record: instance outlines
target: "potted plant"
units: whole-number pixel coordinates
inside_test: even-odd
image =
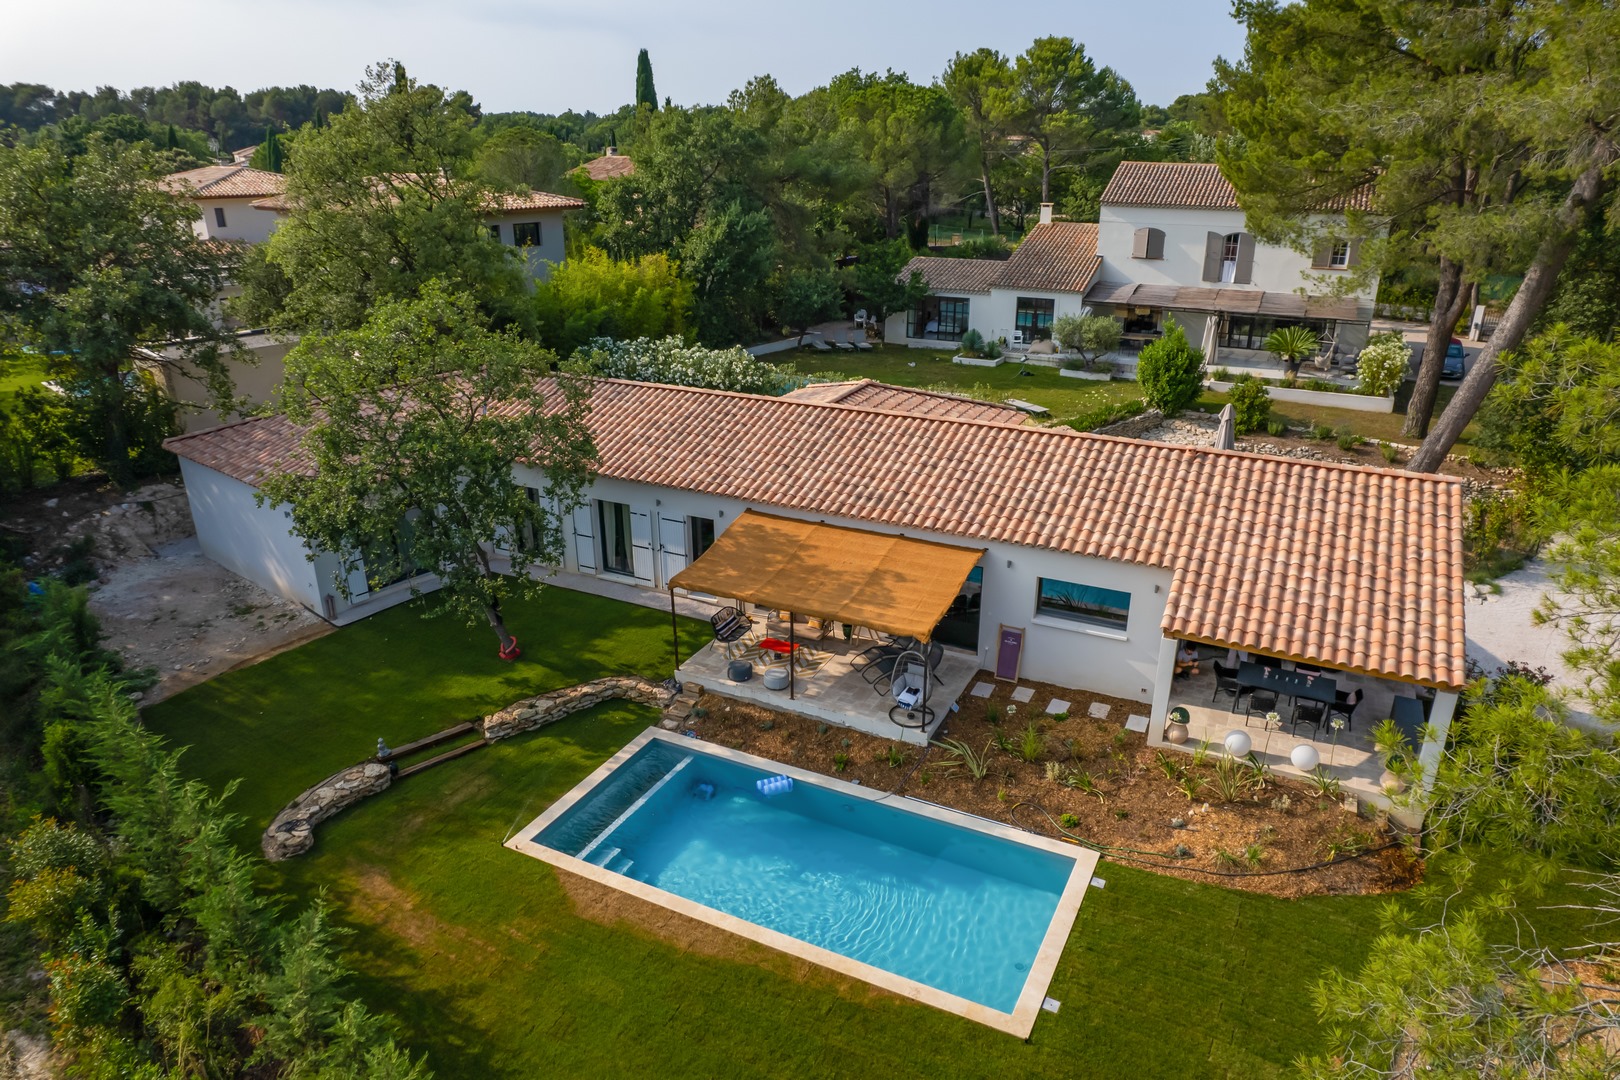
[[[1391,795],[1396,795],[1406,790],[1413,774],[1416,754],[1410,742],[1392,718],[1387,718],[1375,726],[1372,733],[1375,751],[1382,759],[1384,768],[1379,778],[1380,789]]]
[[[1263,349],[1274,354],[1286,366],[1286,379],[1290,382],[1296,378],[1301,364],[1318,349],[1318,338],[1314,332],[1303,326],[1284,326],[1273,330],[1262,343]]]
[[[1164,732],[1164,737],[1167,742],[1178,745],[1185,743],[1189,737],[1188,722],[1190,718],[1190,714],[1186,708],[1177,706],[1169,711]]]
[[[987,341],[978,330],[970,329],[964,333],[961,342],[961,352],[952,357],[953,363],[975,366],[997,366],[1001,361],[1002,350],[996,341]]]

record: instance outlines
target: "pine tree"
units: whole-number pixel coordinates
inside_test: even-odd
[[[657,111],[658,103],[648,51],[644,48],[639,51],[637,64],[635,101],[638,106],[645,104],[651,111]]]

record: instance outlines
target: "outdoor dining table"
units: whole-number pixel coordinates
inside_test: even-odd
[[[1337,681],[1329,676],[1282,669],[1279,663],[1268,667],[1252,660],[1239,663],[1237,680],[1241,688],[1270,690],[1284,696],[1314,701],[1330,705],[1336,701]]]

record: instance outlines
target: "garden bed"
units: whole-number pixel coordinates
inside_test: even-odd
[[[1341,391],[1316,390],[1272,385],[1268,383],[1265,388],[1273,401],[1298,403],[1345,410],[1380,413],[1393,413],[1395,405],[1395,396],[1372,396],[1361,394],[1349,388]],[[1210,379],[1205,384],[1209,390],[1221,393],[1228,393],[1234,384],[1229,381]]]
[[[939,745],[925,750],[712,694],[704,694],[689,723],[702,739],[877,789],[896,791],[1053,837],[1070,834],[1160,873],[1280,896],[1378,893],[1406,888],[1419,877],[1420,868],[1382,823],[1363,819],[1335,799],[1311,790],[1302,782],[1271,777],[1227,799],[1220,798],[1217,754],[1202,762],[1177,750],[1147,748],[1144,735],[1123,729],[1125,716],[1143,709],[1139,703],[1025,682],[1037,692],[1029,704],[1010,702],[1011,685],[999,683],[990,699],[969,699],[950,720],[944,738],[961,741],[989,762],[985,777],[976,780]],[[1069,717],[1059,720],[1038,712],[1054,695],[1072,701]],[[1027,761],[1022,743],[1033,719],[1036,729]],[[1106,720],[1088,715],[1094,702],[1109,707]],[[993,724],[990,715],[1011,705],[1018,711]],[[995,681],[987,671],[974,681]]]
[[[952,356],[952,363],[965,366],[986,367],[997,367],[1005,362],[1004,358],[973,357],[959,354]]]

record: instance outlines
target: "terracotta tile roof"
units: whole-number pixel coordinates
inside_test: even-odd
[[[985,541],[998,541],[1164,568],[1172,573],[1163,633],[1385,677],[1455,688],[1465,683],[1461,483],[1453,478],[1082,434],[1065,429],[1000,424],[617,380],[596,383],[590,420],[604,477],[708,493],[753,504]],[[298,432],[283,418],[262,418],[171,439],[165,445],[181,456],[252,484],[270,469],[299,467]]]
[[[1015,426],[1024,423],[1027,416],[1014,407],[950,394],[885,384],[869,379],[808,385],[783,396],[792,400],[870,408],[881,411],[976,420]]]
[[[285,191],[285,177],[281,174],[252,168],[244,164],[206,166],[168,175],[160,183],[165,189],[200,199],[243,198],[260,198],[277,195]]]
[[[524,194],[496,194],[494,204],[487,212],[495,216],[528,211],[581,209],[586,205],[583,201],[575,198],[544,192],[532,191]],[[254,208],[284,213],[291,211],[292,203],[287,195],[281,194],[252,203]]]
[[[1102,263],[1097,251],[1097,227],[1096,223],[1051,222],[1037,225],[1030,230],[1006,263],[998,284],[1005,287],[1060,291],[1085,292]]]
[[[902,270],[898,278],[903,281],[908,280],[913,272],[921,274],[930,289],[937,292],[957,292],[988,293],[992,285],[996,284],[1005,265],[1003,261],[987,259],[973,259],[930,256],[915,256]]]
[[[1031,229],[1008,260],[966,259],[928,256],[914,257],[900,273],[904,279],[913,271],[920,273],[933,291],[987,293],[994,287],[1055,291],[1085,292],[1102,264],[1097,252],[1097,226],[1093,223],[1055,222],[1040,224]]]
[[[600,181],[633,175],[635,170],[633,160],[626,155],[614,153],[603,155],[585,162],[575,171],[582,171],[593,180]]]
[[[1145,162],[1124,161],[1117,168],[1099,200],[1104,204],[1153,207],[1232,210],[1241,210],[1236,191],[1214,163]],[[1324,211],[1370,210],[1373,191],[1369,184],[1346,194],[1330,197],[1318,207]]]

